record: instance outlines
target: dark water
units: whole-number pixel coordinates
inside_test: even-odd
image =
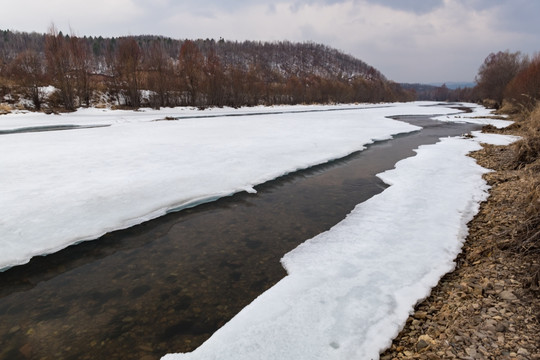
[[[92,128],[107,127],[111,125],[53,125],[51,126],[40,126],[20,128],[8,130],[0,130],[0,135],[4,135],[24,133],[54,131],[68,130],[85,129]]]
[[[76,245],[52,255],[34,258],[29,264],[12,268],[0,274],[0,359],[156,359],[168,352],[189,351],[194,349],[246,305],[285,275],[278,259],[299,244],[336,224],[359,203],[383,190],[386,186],[373,175],[393,167],[398,160],[413,155],[412,151],[421,144],[434,143],[441,137],[459,135],[472,130],[475,126],[439,123],[420,117],[406,117],[407,121],[424,126],[424,130],[372,145],[366,150],[334,162],[289,175],[256,187],[257,194],[244,193],[176,213],[124,230],[108,234],[97,240]]]

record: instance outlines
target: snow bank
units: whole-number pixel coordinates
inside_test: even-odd
[[[513,123],[513,121],[498,119],[493,119],[493,110],[484,107],[477,104],[471,103],[464,103],[460,105],[468,106],[473,111],[470,113],[463,113],[434,117],[434,120],[444,121],[451,122],[464,122],[482,125],[491,125],[497,128],[503,128],[508,126]],[[503,115],[502,117],[507,117]]]
[[[448,114],[456,111],[443,107],[425,107],[415,103],[362,106],[352,110],[350,106],[253,108],[249,109],[215,109],[209,112],[183,108],[162,110],[122,111],[87,109],[64,115],[26,114],[11,114],[0,117],[0,130],[57,125],[112,125],[107,127],[45,132],[9,134],[0,135],[0,235],[0,269],[27,262],[33,256],[55,252],[73,243],[96,238],[107,232],[131,226],[162,215],[171,210],[195,205],[240,191],[253,191],[254,186],[287,173],[347,155],[376,140],[388,139],[394,134],[413,131],[419,128],[385,117],[402,114]],[[175,121],[151,121],[171,116],[204,116],[217,115],[212,118],[186,118]],[[264,114],[249,116],[223,116],[248,113]],[[335,111],[304,112],[314,110],[331,110]],[[294,113],[275,113],[293,110]]]
[[[239,115],[272,114],[288,112],[297,113],[316,111],[327,111],[342,110],[351,108],[360,109],[370,109],[384,107],[394,107],[398,104],[387,104],[338,105],[276,106],[268,107],[258,106],[238,109],[230,108],[209,108],[203,111],[190,107],[163,108],[159,110],[143,108],[136,111],[130,110],[112,110],[108,108],[81,108],[74,112],[48,115],[44,113],[23,111],[13,113],[0,117],[0,131],[13,130],[29,127],[73,125],[113,125],[137,122],[149,122],[169,118],[226,116]],[[445,114],[451,112],[447,109],[441,112]]]
[[[472,134],[480,143],[490,144],[493,145],[506,146],[512,143],[521,139],[521,137],[517,136],[508,135],[504,136],[501,136],[497,134],[489,133],[483,133],[480,131],[473,131]]]
[[[309,240],[284,256],[282,262],[288,273],[286,277],[255,300],[191,354],[168,354],[163,360],[210,359],[230,360],[253,359],[377,359],[380,351],[387,347],[402,327],[417,301],[427,296],[443,275],[454,268],[454,261],[467,234],[467,224],[478,210],[480,202],[486,199],[488,187],[481,176],[487,171],[465,154],[481,148],[477,140],[458,138],[447,138],[434,145],[420,146],[415,157],[400,161],[394,169],[380,174],[380,178],[391,186],[380,194],[357,206],[347,218],[328,231]],[[497,136],[506,142],[513,139]],[[482,137],[482,143],[489,139]]]

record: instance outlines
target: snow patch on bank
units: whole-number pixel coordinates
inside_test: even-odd
[[[473,111],[470,113],[463,113],[440,116],[434,118],[434,120],[450,122],[463,122],[476,124],[483,125],[491,125],[499,129],[504,128],[508,126],[514,122],[512,121],[500,119],[493,119],[494,114],[492,109],[488,109],[480,105],[472,103],[464,103],[460,105],[468,106]],[[498,115],[498,117],[506,117],[506,115]]]

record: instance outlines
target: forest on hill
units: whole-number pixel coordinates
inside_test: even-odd
[[[185,106],[235,106],[313,103],[344,103],[412,100],[412,93],[404,90],[397,84],[386,79],[378,70],[362,61],[328,46],[312,43],[234,41],[216,40],[180,40],[157,36],[132,36],[111,38],[64,35],[53,27],[45,34],[17,32],[6,30],[0,31],[0,99],[14,104],[21,98],[29,99],[27,106],[36,110],[45,109],[73,110],[82,106],[98,106],[105,102],[127,108]],[[45,90],[50,84],[57,90],[51,94]]]

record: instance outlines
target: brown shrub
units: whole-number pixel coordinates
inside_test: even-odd
[[[520,71],[508,84],[505,90],[504,95],[508,102],[527,111],[530,111],[535,108],[536,102],[540,100],[540,54],[535,56],[528,66]]]
[[[540,104],[534,110],[521,125],[523,132],[523,139],[515,143],[516,151],[515,168],[520,168],[536,161],[540,155]]]
[[[514,102],[504,99],[506,100],[503,100],[502,106],[498,109],[497,113],[504,114],[515,115],[520,113],[522,109],[523,108]]]

